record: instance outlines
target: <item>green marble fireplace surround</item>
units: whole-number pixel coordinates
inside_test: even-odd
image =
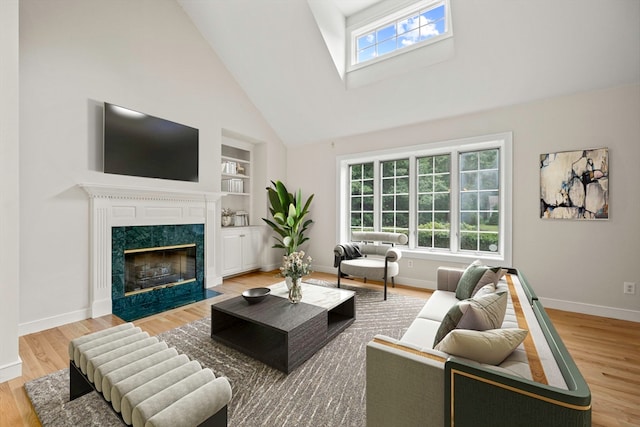
[[[111,227],[112,243],[112,313],[126,321],[130,321],[217,295],[217,292],[205,289],[204,284],[204,229],[204,224],[181,224],[173,225],[131,226]],[[155,288],[141,292],[125,294],[125,250],[163,247],[196,244],[196,268],[195,281],[178,285]]]

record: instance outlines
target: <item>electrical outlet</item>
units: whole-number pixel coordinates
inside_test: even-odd
[[[407,267],[409,268],[413,268],[413,260],[408,260],[407,263]]]
[[[624,282],[624,285],[623,290],[624,294],[635,294],[635,288],[636,284],[632,282]]]

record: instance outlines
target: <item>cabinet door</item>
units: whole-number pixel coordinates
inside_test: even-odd
[[[243,238],[240,234],[224,234],[222,237],[222,276],[237,273],[243,270],[243,266],[242,262],[243,256],[242,244]]]
[[[249,270],[259,267],[259,258],[261,250],[261,236],[259,231],[251,230],[243,234],[242,243],[242,264],[243,270]]]

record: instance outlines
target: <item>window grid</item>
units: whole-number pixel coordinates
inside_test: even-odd
[[[350,229],[353,231],[374,231],[374,166],[373,162],[355,164],[350,166],[350,203],[351,207],[350,212]]]
[[[434,248],[449,249],[451,228],[450,217],[451,208],[450,199],[450,154],[443,155],[418,157],[416,161],[417,192],[417,248]]]
[[[501,249],[499,234],[500,226],[499,153],[498,149],[476,151],[459,153],[460,183],[459,199],[460,207],[460,215],[459,219],[460,231],[459,250],[464,251],[497,252]]]
[[[355,59],[355,64],[359,64],[396,51],[408,47],[427,41],[447,33],[445,4],[443,2],[418,9],[397,19],[390,20],[383,23],[371,30],[355,36],[354,47],[356,52]]]
[[[381,179],[381,231],[403,233],[408,234],[409,228],[409,159],[401,159],[397,160],[385,161],[380,163]]]

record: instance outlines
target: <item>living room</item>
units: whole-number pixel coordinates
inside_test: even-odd
[[[474,9],[454,1],[455,58],[416,72],[426,74],[421,84],[433,90],[442,113],[405,111],[408,120],[387,122],[382,107],[370,117],[358,111],[362,103],[380,107],[387,98],[376,99],[380,86],[398,87],[400,95],[389,102],[392,109],[405,110],[404,97],[413,93],[403,87],[403,75],[368,85],[346,89],[317,28],[310,40],[324,49],[305,65],[303,53],[284,64],[261,57],[260,51],[239,49],[252,59],[246,67],[228,51],[238,48],[233,45],[211,47],[184,8],[191,2],[157,1],[114,2],[52,1],[2,2],[2,153],[0,218],[3,310],[0,316],[0,367],[3,381],[19,371],[18,337],[90,317],[90,230],[89,199],[79,184],[148,187],[158,190],[216,192],[220,182],[220,146],[224,129],[256,140],[255,157],[263,159],[264,169],[256,176],[266,187],[270,180],[281,180],[314,196],[309,248],[316,272],[335,273],[332,250],[340,237],[337,158],[508,132],[513,135],[511,266],[522,270],[546,307],[640,323],[640,292],[624,294],[623,283],[640,283],[633,244],[640,236],[636,213],[640,208],[640,195],[633,179],[635,159],[640,157],[640,70],[637,2],[621,0],[611,4],[566,2],[554,7],[553,23],[563,22],[567,28],[523,28],[537,21],[528,15],[541,6],[494,1],[488,9],[508,8],[501,16],[504,30],[529,29],[520,37],[494,30],[474,44],[464,25],[472,21]],[[200,182],[184,183],[103,174],[101,167],[101,103],[112,102],[200,129]],[[544,220],[539,217],[539,158],[542,153],[608,147],[614,187],[609,220],[583,221]],[[474,259],[446,262],[416,255],[404,257],[398,283],[433,290],[438,265],[464,266]],[[315,22],[307,2],[276,2],[271,13],[305,24]],[[476,67],[469,80],[437,90],[428,80],[454,71],[453,67]],[[261,15],[262,7],[246,2],[233,6],[219,2],[219,12],[240,19],[243,13]],[[268,214],[266,193],[255,193],[253,224]],[[319,92],[341,86],[340,109]],[[305,76],[319,61],[335,74]],[[515,78],[507,73],[532,67],[535,77]],[[280,253],[268,250],[265,267],[275,267]],[[264,98],[277,98],[280,90],[284,100],[265,110]],[[242,34],[243,47],[262,35]],[[456,109],[450,106],[448,96],[459,100]],[[304,89],[296,85],[299,79],[308,81]],[[263,79],[268,87],[253,89]],[[518,68],[503,68],[527,60]],[[483,58],[493,65],[479,67]],[[549,19],[539,10],[534,17]]]

